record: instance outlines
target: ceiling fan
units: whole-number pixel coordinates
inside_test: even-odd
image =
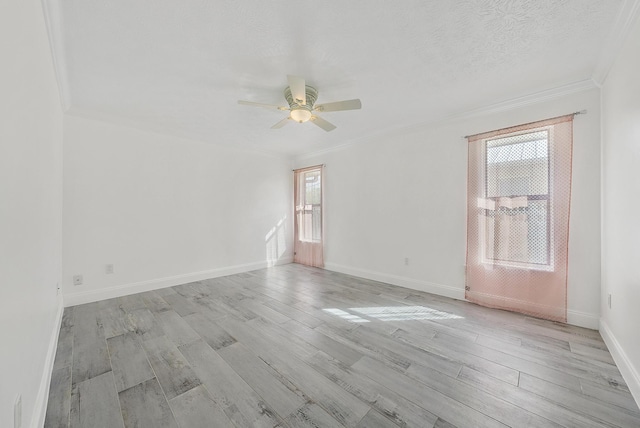
[[[289,85],[284,91],[284,95],[289,105],[289,107],[239,100],[238,103],[244,105],[256,106],[271,109],[290,112],[288,117],[280,121],[270,128],[277,129],[293,121],[300,123],[310,121],[321,128],[328,132],[336,128],[336,126],[316,115],[315,112],[328,112],[361,109],[361,101],[358,99],[347,100],[315,105],[318,95],[317,89],[306,85],[304,78],[297,76],[287,75]]]

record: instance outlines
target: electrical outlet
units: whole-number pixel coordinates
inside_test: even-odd
[[[608,306],[611,310],[611,303],[612,297],[610,293],[608,295]]]
[[[16,399],[14,405],[14,428],[21,428],[22,426],[22,403],[21,394],[19,394]]]
[[[108,274],[113,274],[114,272],[114,265],[112,264],[107,264],[105,267],[105,273]]]
[[[410,265],[409,264],[409,259],[407,256],[404,260],[405,267],[406,266]]]
[[[81,275],[74,275],[73,278],[73,282],[74,286],[78,286],[83,284],[83,276]]]

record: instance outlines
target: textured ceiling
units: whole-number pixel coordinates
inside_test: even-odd
[[[60,21],[61,36],[54,51],[71,113],[82,114],[209,142],[294,156],[340,145],[363,137],[434,120],[536,92],[591,79],[622,3],[618,0],[410,0],[395,2],[385,0],[325,1],[204,0],[60,0],[53,6]],[[277,131],[269,128],[287,114],[237,104],[238,99],[285,105],[283,94],[287,74],[302,75],[319,90],[319,103],[360,97],[363,110],[324,113],[323,117],[339,127],[328,134],[312,124],[291,124]]]

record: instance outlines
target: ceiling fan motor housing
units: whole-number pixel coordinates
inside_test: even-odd
[[[305,110],[309,113],[304,114],[301,116],[306,118],[306,120],[301,120],[300,122],[308,120],[311,116],[311,111],[317,99],[318,91],[314,88],[310,86],[305,85],[306,103],[305,105],[301,105],[295,100],[293,98],[290,87],[286,87],[284,91],[284,95],[290,107],[292,113],[297,110]],[[295,121],[295,114],[292,114]]]

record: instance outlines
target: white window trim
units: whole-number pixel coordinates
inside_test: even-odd
[[[555,270],[554,235],[553,221],[554,217],[554,208],[551,202],[551,196],[553,193],[554,159],[553,161],[554,131],[554,125],[547,126],[490,137],[481,140],[483,145],[484,157],[482,173],[482,177],[485,184],[484,190],[486,196],[487,162],[487,141],[524,135],[542,131],[547,131],[548,139],[548,149],[549,153],[548,168],[549,179],[548,186],[549,205],[548,220],[549,235],[548,246],[548,264],[518,263],[520,262],[505,261],[488,258],[486,252],[486,245],[481,245],[481,264],[488,268],[497,267],[528,270],[553,272]],[[486,231],[486,225],[479,230]]]

